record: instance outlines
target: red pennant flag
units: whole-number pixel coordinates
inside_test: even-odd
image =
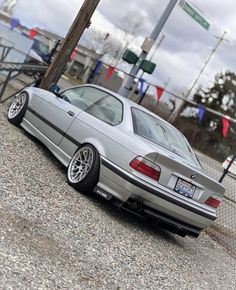
[[[162,95],[163,95],[164,89],[162,87],[158,87],[157,85],[156,90],[157,94],[157,98],[158,102],[159,102]]]
[[[108,81],[112,75],[115,69],[114,67],[110,66],[109,67],[107,71],[107,73],[105,79]]]
[[[71,54],[70,56],[70,60],[72,60],[76,57],[78,50],[76,47]]]
[[[224,138],[226,138],[228,133],[229,127],[229,120],[227,118],[223,117],[222,118],[222,122],[223,126],[222,131]]]
[[[30,29],[29,34],[29,36],[32,40],[38,33],[38,31],[37,30],[33,28],[34,29]]]

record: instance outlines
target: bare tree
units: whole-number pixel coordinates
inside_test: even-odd
[[[142,25],[144,21],[144,17],[136,12],[132,11],[134,12],[129,13],[122,18],[117,26],[117,31],[112,32],[112,34],[100,30],[94,29],[90,29],[82,39],[86,42],[86,46],[95,51],[103,56],[108,56],[112,58],[113,65],[116,66],[120,60],[123,54],[130,44],[134,42],[135,38],[140,32]]]
[[[3,11],[9,14],[10,15],[12,15],[13,9],[19,0],[5,0],[3,3],[2,7]]]
[[[123,31],[124,35],[121,43],[120,48],[116,56],[115,57],[116,61],[116,65],[120,60],[125,51],[134,40],[135,38],[140,32],[144,22],[144,17],[142,14],[138,14],[136,13],[138,12],[134,11],[126,14],[123,19],[122,18],[119,25],[117,25],[120,30]]]
[[[85,38],[83,39],[87,42],[87,46],[98,53],[102,55],[100,56],[108,55],[112,57],[114,57],[119,49],[120,45],[119,41],[115,38],[109,33],[106,33],[102,31],[95,29],[91,29],[87,34]]]
[[[140,32],[143,24],[144,22],[144,17],[143,15],[136,12],[137,11],[132,11],[125,15],[121,21],[119,26],[118,27],[125,32],[125,33],[133,38],[137,36]]]

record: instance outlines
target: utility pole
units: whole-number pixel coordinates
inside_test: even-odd
[[[187,93],[185,97],[187,99],[188,97],[192,92],[195,86],[199,80],[207,66],[211,59],[214,54],[220,45],[223,41],[227,41],[225,38],[225,37],[227,33],[225,30],[223,34],[221,37],[215,37],[219,40],[218,41],[208,57],[205,62],[202,68],[191,86]],[[182,102],[179,107],[174,110],[170,117],[168,121],[168,123],[169,121],[172,125],[176,119],[183,109],[186,103],[187,102],[183,101]]]
[[[148,52],[144,51],[143,50],[139,56],[139,61],[134,65],[129,74],[130,75],[128,79],[124,82],[119,91],[119,93],[125,97],[129,97],[128,96],[131,90],[133,83],[134,76],[138,76],[137,75],[140,69],[141,62],[147,58]],[[157,23],[154,29],[149,38],[155,42],[171,13],[178,1],[179,0],[169,0],[169,3],[163,13],[161,17]]]
[[[91,18],[96,8],[100,1],[101,0],[84,0],[84,2],[70,29],[62,43],[61,47],[54,60],[49,67],[41,82],[40,87],[46,89],[48,89],[51,83],[57,83],[65,68],[68,61],[69,61],[71,53],[72,53],[81,37],[85,29],[89,27]]]

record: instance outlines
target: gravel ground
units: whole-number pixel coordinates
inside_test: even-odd
[[[97,197],[84,195],[67,186],[64,167],[58,162],[44,146],[22,130],[10,125],[6,120],[7,105],[0,105],[0,195],[1,199],[0,208],[0,289],[236,289],[236,260],[228,254],[224,248],[204,233],[197,239],[179,237],[166,232],[155,225],[143,221],[128,213],[116,211],[112,206]]]

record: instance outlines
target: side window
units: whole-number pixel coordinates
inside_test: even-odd
[[[78,87],[76,88],[69,89],[62,93],[61,97],[66,101],[77,107],[82,110],[85,110],[92,105],[102,99],[108,94],[104,92],[95,88],[87,87]]]
[[[110,95],[105,98],[99,101],[87,109],[86,112],[103,121],[113,126],[117,125],[122,122],[123,114],[123,106],[121,102],[121,101]]]

